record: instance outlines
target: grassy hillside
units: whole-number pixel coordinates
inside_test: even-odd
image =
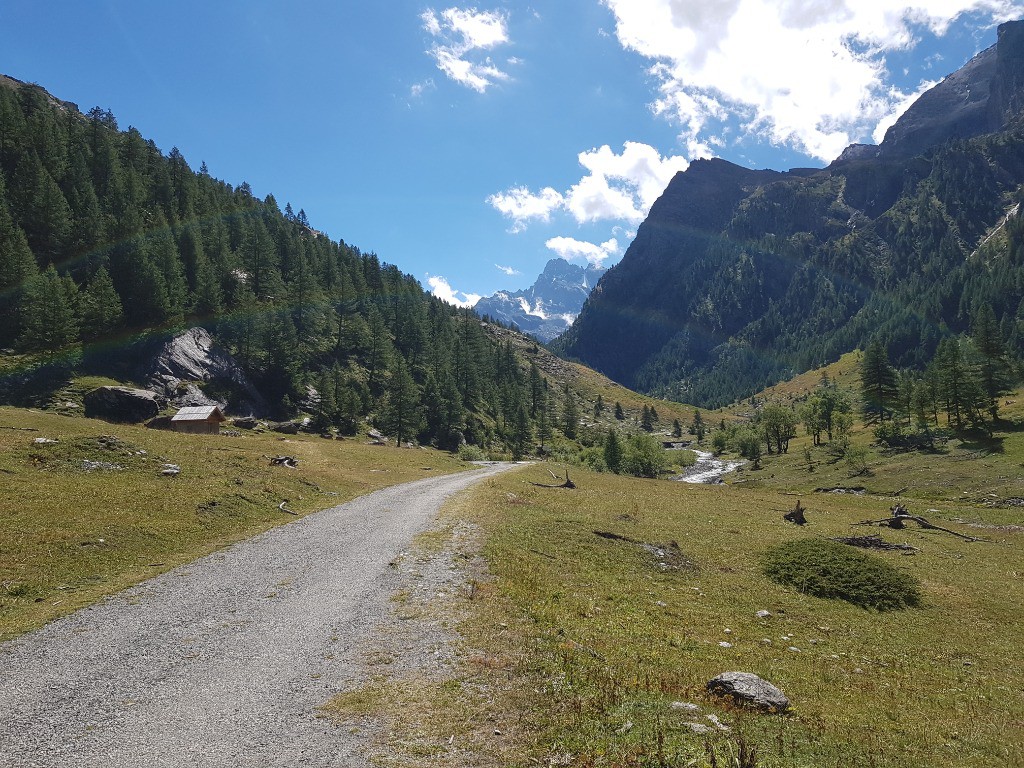
[[[0,476],[5,502],[0,521],[0,640],[6,639],[139,581],[271,527],[296,519],[278,508],[281,503],[299,515],[326,508],[381,487],[463,468],[466,464],[443,452],[365,445],[362,440],[325,440],[316,436],[244,432],[231,436],[187,435],[30,410],[0,407]],[[285,454],[298,458],[298,469],[270,466],[269,457]],[[176,477],[161,474],[168,463],[181,467]]]

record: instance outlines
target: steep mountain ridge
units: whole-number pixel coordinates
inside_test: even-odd
[[[607,269],[591,264],[585,266],[573,264],[559,257],[549,260],[533,285],[528,288],[512,292],[500,291],[491,296],[480,299],[473,308],[478,314],[490,317],[508,325],[512,325],[544,342],[550,341],[569,327],[594,287]]]
[[[785,376],[824,363],[880,334],[896,361],[910,366],[926,358],[943,335],[965,328],[978,301],[992,303],[1008,338],[1017,344],[1022,280],[1014,248],[1020,228],[1011,216],[1006,235],[990,244],[985,257],[969,257],[1015,204],[1024,176],[1024,139],[1018,129],[1024,98],[1024,22],[1002,24],[997,43],[926,93],[892,126],[879,147],[853,146],[825,169],[796,169],[787,173],[747,170],[721,159],[698,161],[672,179],[622,259],[601,281],[572,327],[552,347],[640,391],[711,406],[751,394]]]

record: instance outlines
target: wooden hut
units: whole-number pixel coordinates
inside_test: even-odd
[[[209,406],[183,407],[171,419],[170,426],[172,431],[199,434],[219,434],[220,424],[227,420],[218,406]]]

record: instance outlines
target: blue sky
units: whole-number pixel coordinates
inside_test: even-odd
[[[827,164],[848,142],[875,142],[915,95],[994,42],[997,22],[1024,15],[1024,0],[562,0],[558,2],[487,0],[465,5],[397,0],[378,2],[182,0],[169,4],[132,0],[0,0],[0,72],[41,85],[84,110],[97,106],[112,109],[122,128],[134,126],[166,152],[176,145],[195,169],[205,160],[212,175],[305,210],[313,227],[377,255],[454,300],[528,286],[552,256],[615,264],[670,176],[696,157],[716,155],[747,166],[781,169]]]

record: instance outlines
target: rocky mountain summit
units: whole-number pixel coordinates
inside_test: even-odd
[[[898,366],[915,366],[930,358],[943,335],[967,331],[974,306],[991,304],[1011,347],[1024,345],[1015,323],[1024,298],[1016,287],[1024,267],[1014,259],[978,256],[980,244],[1014,253],[1018,193],[1024,186],[1024,21],[1001,24],[997,42],[921,96],[889,130],[879,146],[853,145],[826,169],[747,170],[723,159],[697,160],[675,177],[653,207],[622,260],[605,275],[570,329],[552,344],[557,353],[579,360],[634,390],[712,407],[746,396],[796,372],[816,367],[879,337]]]
[[[570,263],[559,257],[549,261],[532,286],[515,292],[500,291],[491,296],[480,299],[474,307],[478,314],[488,316],[505,324],[512,325],[544,342],[550,341],[568,328],[576,317],[587,298],[607,269],[590,264],[585,266]]]

